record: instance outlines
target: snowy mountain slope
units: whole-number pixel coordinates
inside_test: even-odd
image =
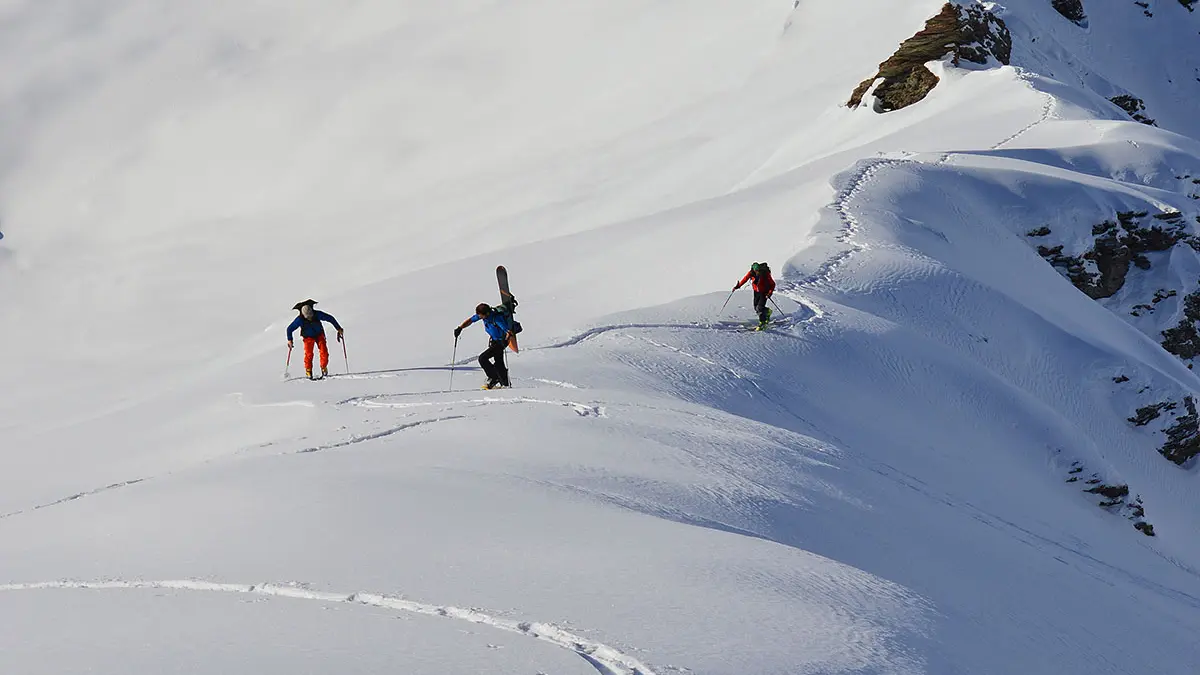
[[[1055,77],[1059,57],[1132,91],[1129,64],[1171,63],[1188,23],[1141,51],[1099,48],[1124,9],[1089,7],[1088,33],[1067,22],[1046,54],[1042,20],[1065,20],[1033,0],[1007,7],[1017,67],[963,71],[932,63],[943,80],[922,103],[885,115],[840,107],[850,89],[942,6],[923,2],[883,11],[874,3],[509,3],[364,3],[332,14],[323,4],[188,5],[110,4],[89,18],[44,3],[7,6],[8,45],[56,47],[34,72],[7,80],[8,100],[50,106],[22,119],[0,190],[6,217],[0,313],[29,330],[11,338],[24,361],[4,375],[2,433],[0,664],[22,672],[185,668],[191,672],[379,672],[856,672],[860,673],[1191,672],[1200,613],[1194,469],[1160,457],[1161,433],[1124,419],[1145,402],[1197,390],[1193,372],[1159,346],[1154,325],[1126,321],[1119,310],[1169,277],[1190,281],[1194,256],[1181,244],[1130,270],[1122,295],[1095,303],[1037,253],[1036,227],[1072,256],[1095,244],[1092,226],[1123,211],[1191,208],[1184,176],[1200,164],[1195,140],[1118,119],[1101,86]],[[496,263],[509,266],[526,328],[513,391],[480,392],[470,357],[483,340],[477,329],[463,335],[451,388],[449,328],[493,289]],[[286,306],[308,293],[347,324],[352,375],[318,383],[278,381]],[[715,314],[747,261],[767,257],[779,274],[782,320],[768,333],[741,332],[748,297]],[[1144,86],[1155,113],[1188,134],[1166,87]],[[91,624],[154,632],[148,641],[114,629],[85,638]],[[1087,494],[1087,479],[1129,495]],[[1183,311],[1174,298],[1154,314]]]

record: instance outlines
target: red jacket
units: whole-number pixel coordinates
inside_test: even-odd
[[[776,286],[775,282],[769,272],[761,276],[756,275],[754,271],[750,270],[736,286],[739,288],[744,285],[748,280],[752,280],[752,286],[755,291],[769,294],[773,293]]]

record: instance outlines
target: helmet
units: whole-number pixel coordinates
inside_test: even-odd
[[[757,273],[761,272],[763,267],[761,263],[756,262],[752,264],[751,269],[752,272]]]
[[[476,314],[480,316],[486,316],[490,313],[491,309],[490,305],[486,303],[480,303],[476,308]]]

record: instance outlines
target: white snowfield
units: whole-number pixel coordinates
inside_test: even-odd
[[[988,3],[1013,30],[1013,65],[957,69],[933,63],[943,82],[920,104],[885,115],[844,106],[853,88],[942,8],[942,0],[509,0],[172,0],[2,0],[0,12],[0,280],[5,366],[0,381],[0,674],[253,673],[783,674],[1196,674],[1200,654],[1200,477],[1160,456],[1162,429],[1129,424],[1135,408],[1200,392],[1198,377],[1157,343],[1200,280],[1200,258],[1184,247],[1152,255],[1153,268],[1131,272],[1124,296],[1093,302],[1039,256],[1026,232],[1045,225],[1072,256],[1090,245],[1091,227],[1121,211],[1182,212],[1195,233],[1200,173],[1198,14],[1175,2],[1086,2],[1086,27],[1066,21],[1044,0]],[[468,328],[455,349],[451,331],[481,301],[499,303],[493,268],[507,265],[524,327],[510,390],[479,391],[482,327]],[[298,349],[282,382],[291,305],[310,296],[345,326],[348,362],[331,338],[333,378],[306,382]],[[748,288],[717,312],[752,261],[770,261],[778,281],[776,323],[754,333]],[[1073,466],[1140,497],[1153,538],[1068,479]],[[1185,289],[1143,320],[1120,310],[1161,281]],[[1106,99],[1136,94],[1160,127],[1139,125]]]

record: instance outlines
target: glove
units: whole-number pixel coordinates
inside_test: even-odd
[[[453,332],[456,339],[460,337],[462,330],[463,330],[461,326],[460,327],[456,327]]]
[[[733,292],[741,288],[740,283],[739,285],[735,285],[732,290]]]
[[[339,342],[343,340],[343,335],[344,331],[342,329],[338,329],[337,334],[337,339]]]
[[[293,349],[293,342],[292,340],[288,340],[288,342],[287,342],[289,350]]]

